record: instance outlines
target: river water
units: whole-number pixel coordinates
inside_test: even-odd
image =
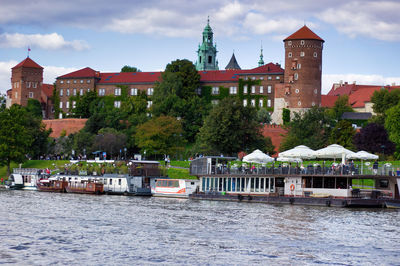
[[[183,265],[252,265],[256,264],[269,265],[302,265],[317,264],[340,265],[400,265],[400,211],[395,210],[345,209],[322,207],[312,207],[226,202],[196,201],[179,199],[114,196],[102,196],[21,191],[0,191],[0,264],[37,265],[57,264],[77,265],[150,265],[154,264]]]

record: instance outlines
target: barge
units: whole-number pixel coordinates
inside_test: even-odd
[[[400,176],[393,176],[393,169],[380,169],[376,175],[361,175],[351,169],[340,169],[334,172],[331,168],[317,167],[302,169],[295,167],[254,167],[250,169],[244,169],[230,166],[229,161],[236,159],[229,157],[209,157],[196,158],[191,164],[190,174],[199,177],[199,188],[189,196],[190,199],[199,200],[210,200],[266,203],[279,204],[306,205],[341,207],[369,207],[378,208],[400,204],[399,188]]]

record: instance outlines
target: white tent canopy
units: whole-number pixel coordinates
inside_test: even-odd
[[[358,151],[357,153],[351,154],[347,156],[348,159],[352,159],[367,160],[376,160],[380,157],[379,156],[365,151]]]
[[[330,158],[337,159],[341,158],[343,164],[345,163],[345,159],[350,155],[355,153],[347,149],[340,145],[336,144],[333,144],[326,147],[316,151],[315,151],[314,155],[315,153],[316,158]]]
[[[274,161],[274,159],[261,151],[257,149],[251,153],[243,157],[243,161],[245,162],[252,163],[265,163]]]
[[[301,158],[289,157],[281,157],[281,155],[279,155],[279,158],[278,156],[277,161],[283,162],[287,162],[300,163],[302,162],[302,159]]]
[[[280,157],[288,158],[288,157],[292,158],[311,159],[315,158],[314,150],[313,150],[308,147],[304,145],[300,145],[288,150],[284,151],[279,154]]]

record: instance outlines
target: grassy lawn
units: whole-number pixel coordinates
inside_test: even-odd
[[[29,160],[22,164],[22,168],[35,168],[44,169],[48,168],[53,170],[59,168],[63,168],[65,164],[69,163],[69,161],[67,160],[55,160],[57,161],[49,160]],[[7,176],[6,172],[8,167],[4,166],[0,168],[0,178],[4,178]],[[19,167],[19,165],[15,163],[11,163],[11,169]]]
[[[198,179],[194,176],[189,175],[189,170],[187,169],[183,169],[169,168],[167,174],[168,172],[168,176],[173,179]]]

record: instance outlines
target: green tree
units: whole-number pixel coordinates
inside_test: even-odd
[[[4,110],[6,107],[6,95],[1,95],[0,93],[0,112]]]
[[[377,91],[374,92],[372,98],[371,96],[371,101],[374,105],[373,104],[373,109],[376,114],[372,119],[373,122],[378,123],[383,125],[385,124],[386,112],[389,109],[397,105],[400,101],[400,90],[394,90],[390,92],[387,89],[383,88],[381,90]]]
[[[10,173],[10,166],[11,162],[22,163],[27,159],[26,155],[29,151],[29,149],[34,140],[30,130],[26,127],[27,123],[28,115],[25,109],[18,105],[13,105],[10,109],[6,109],[2,112],[0,112],[0,165],[7,165],[7,175],[11,174]]]
[[[93,147],[94,139],[95,135],[88,132],[84,130],[81,130],[73,136],[73,148],[76,153],[77,154],[86,155],[90,154],[94,151],[92,147]]]
[[[351,122],[346,120],[340,120],[333,129],[331,133],[330,138],[329,140],[331,144],[337,144],[341,145],[346,148],[353,150],[355,149],[353,142],[354,135],[356,134],[356,130],[353,127]]]
[[[90,91],[83,94],[85,95],[80,95],[77,99],[75,108],[73,110],[74,115],[72,116],[79,118],[88,118],[92,116],[94,112],[94,110],[98,104],[100,100],[95,91]]]
[[[121,72],[141,72],[141,70],[136,67],[131,67],[133,66],[124,65],[126,66],[122,67]]]
[[[184,140],[181,135],[183,131],[180,121],[173,117],[166,116],[162,116],[156,117],[139,126],[138,126],[135,137],[136,143],[139,148],[143,151],[146,151],[146,154],[155,155],[159,155],[168,154],[172,155],[177,153],[178,151],[182,151],[183,149]]]
[[[126,135],[121,132],[118,132],[116,129],[112,128],[104,128],[100,130],[99,130],[97,135],[95,136],[93,146],[93,150],[100,150],[106,152],[110,158],[116,157],[119,153],[119,151],[126,147]]]
[[[271,122],[271,117],[268,111],[264,108],[260,108],[257,112],[257,120],[259,123],[268,124]]]
[[[329,138],[331,133],[331,129],[335,126],[335,122],[327,113],[324,108],[314,107],[309,110],[303,113],[294,113],[294,117],[290,123],[286,126],[288,133],[284,138],[281,144],[280,149],[282,151],[292,148],[299,145],[305,145],[313,149],[318,149],[323,147],[329,144]]]
[[[285,108],[283,108],[282,115],[283,124],[286,125],[290,122],[290,110]]]
[[[354,137],[353,141],[358,150],[362,150],[367,151],[373,153],[384,153],[389,155],[395,153],[395,144],[389,140],[388,134],[386,130],[383,125],[375,123],[369,123],[358,132]]]
[[[230,97],[221,100],[219,104],[213,108],[209,115],[206,118],[203,126],[200,130],[196,144],[198,152],[209,154],[216,154],[235,155],[241,151],[249,152],[257,148],[265,151],[266,145],[266,141],[261,132],[262,126],[256,119],[256,108],[249,106],[244,107],[239,99]]]
[[[385,112],[386,117],[385,122],[385,127],[389,135],[390,140],[396,144],[396,157],[400,159],[400,103],[395,106],[389,109]]]
[[[354,112],[353,108],[350,106],[348,98],[348,95],[342,95],[338,97],[334,104],[334,108],[333,106],[332,108],[327,110],[328,114],[334,119],[338,121],[342,119],[341,118],[344,112]]]
[[[40,103],[38,100],[34,99],[28,99],[27,105],[26,108],[29,113],[33,116],[36,117],[41,118],[43,117],[41,104]]]
[[[167,116],[172,116],[181,119],[184,132],[184,136],[188,141],[193,142],[197,133],[203,122],[203,119],[208,112],[210,107],[210,105],[196,93],[200,86],[200,76],[193,63],[188,60],[176,60],[167,65],[165,71],[162,73],[160,82],[156,83],[154,89],[152,112],[156,116],[164,115]]]

